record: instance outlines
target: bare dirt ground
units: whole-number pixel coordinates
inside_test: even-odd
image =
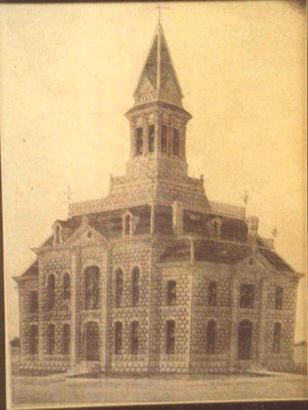
[[[239,375],[187,376],[164,376],[142,377],[138,378],[126,377],[74,378],[68,378],[61,374],[45,376],[28,376],[14,375],[12,381],[12,396],[13,406],[22,407],[30,404],[40,406],[51,404],[65,404],[70,403],[77,404],[88,403],[95,404],[161,402],[222,401],[227,400],[231,401],[261,399],[290,399],[307,398],[307,376],[298,374],[277,373],[265,376],[255,375]]]

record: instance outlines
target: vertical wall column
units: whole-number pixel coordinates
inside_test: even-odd
[[[71,345],[70,358],[71,366],[74,366],[78,359],[78,354],[77,350],[78,346],[78,331],[77,326],[78,326],[77,322],[78,318],[77,310],[78,308],[77,303],[80,303],[80,299],[78,296],[78,286],[77,282],[79,265],[80,261],[80,252],[79,248],[73,248],[71,255]]]
[[[231,281],[231,303],[230,322],[231,326],[230,331],[230,338],[229,367],[234,368],[236,364],[238,352],[238,311],[239,289],[239,280],[235,275],[234,271]]]
[[[261,279],[260,284],[260,296],[259,319],[258,346],[258,357],[257,359],[260,364],[264,364],[266,351],[265,349],[266,345],[265,336],[266,325],[267,303],[267,298],[269,286],[269,280]]]

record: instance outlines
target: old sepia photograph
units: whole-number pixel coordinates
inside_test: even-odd
[[[0,115],[3,210],[7,409],[20,409],[176,403],[201,403],[307,399],[306,162],[306,44],[305,1],[275,1],[242,1],[16,4],[0,4]]]

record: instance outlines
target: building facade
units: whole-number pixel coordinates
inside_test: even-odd
[[[205,192],[203,176],[194,178],[188,176],[186,157],[186,125],[192,117],[182,106],[183,96],[161,25],[159,23],[134,94],[135,104],[126,114],[130,125],[130,157],[126,165],[126,176],[110,178],[109,194],[101,199],[70,204],[68,219],[54,221],[51,236],[39,247],[33,249],[38,259],[20,276],[15,278],[18,284],[20,307],[21,368],[31,370],[64,371],[70,374],[98,371],[109,373],[196,373],[233,372],[257,366],[275,370],[292,370],[293,360],[297,285],[300,277],[276,252],[272,240],[261,237],[258,232],[258,217],[247,216],[243,207],[209,201]]]

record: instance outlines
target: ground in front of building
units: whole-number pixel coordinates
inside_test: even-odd
[[[78,403],[79,405],[85,403],[99,404],[116,403],[170,402],[201,401],[228,401],[263,399],[290,399],[307,398],[307,375],[283,373],[273,373],[266,375],[249,374],[242,375],[172,376],[132,377],[104,376],[93,378],[68,378],[63,374],[56,374],[44,376],[30,376],[14,375],[12,381],[12,397],[14,406],[57,404]]]

